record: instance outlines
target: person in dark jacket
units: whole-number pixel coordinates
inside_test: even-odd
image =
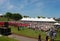
[[[18,31],[20,31],[19,25],[18,27]]]
[[[50,37],[46,36],[46,41],[48,41],[48,38]]]
[[[38,40],[39,41],[41,41],[41,35],[39,33]]]

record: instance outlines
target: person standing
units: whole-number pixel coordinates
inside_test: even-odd
[[[18,25],[18,27],[18,32],[20,29]]]
[[[38,40],[39,41],[41,41],[41,35],[39,33]]]
[[[46,36],[46,41],[48,41],[48,38],[50,37]]]
[[[50,37],[51,41],[54,41],[55,36],[54,31],[53,27],[52,29],[51,27],[50,33]]]

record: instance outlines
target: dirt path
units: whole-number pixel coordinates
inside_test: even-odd
[[[10,35],[7,37],[18,39],[16,40],[23,41],[39,41],[37,39],[29,38],[17,35],[13,34],[11,35]]]

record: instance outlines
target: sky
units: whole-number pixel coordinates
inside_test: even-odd
[[[5,14],[6,12],[19,13],[24,16],[25,15],[32,17],[42,16],[47,17],[60,17],[60,0],[0,0],[0,14]]]

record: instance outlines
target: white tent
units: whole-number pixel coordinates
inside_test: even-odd
[[[53,25],[60,25],[60,23],[56,23]]]
[[[53,22],[57,22],[52,18],[23,18],[20,20],[25,21],[42,21]]]

